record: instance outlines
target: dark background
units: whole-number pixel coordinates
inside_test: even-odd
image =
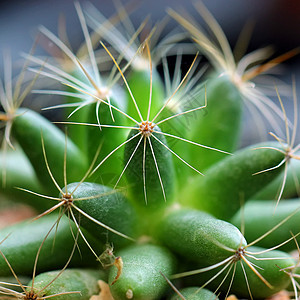
[[[255,26],[249,47],[249,51],[268,45],[274,45],[275,54],[279,55],[296,47],[300,46],[300,0],[208,0],[203,2],[217,20],[225,32],[232,46],[234,46],[240,32],[247,21],[254,21]],[[75,9],[73,0],[11,0],[9,1],[1,1],[0,6],[0,53],[5,49],[9,49],[14,61],[18,60],[20,52],[28,52],[31,48],[38,25],[42,24],[56,34],[59,15],[64,14],[67,21],[68,35],[73,44],[74,48],[82,42],[82,33]],[[171,7],[176,10],[183,8],[193,15],[201,22],[191,0],[153,0],[149,1],[137,1],[139,7],[132,15],[133,22],[138,26],[149,13],[153,22],[166,16],[166,8]],[[281,79],[291,84],[291,74],[295,75],[298,89],[300,95],[300,60],[299,55],[283,64]],[[114,13],[115,9],[112,0],[91,1],[102,13],[108,17]],[[172,20],[166,30],[178,25]],[[249,132],[249,139],[256,132]],[[0,62],[1,73],[3,61],[1,57]],[[87,1],[78,1],[83,5]],[[123,4],[129,2],[122,0]]]
[[[218,21],[225,32],[229,40],[234,44],[239,32],[247,20],[255,20],[255,26],[252,41],[250,47],[254,49],[266,45],[273,44],[280,54],[281,53],[299,45],[300,39],[300,2],[296,0],[209,0],[203,2]],[[30,48],[37,25],[42,24],[52,31],[56,31],[58,18],[61,13],[66,15],[69,33],[72,39],[76,38],[76,31],[80,29],[78,21],[72,0],[16,0],[4,1],[2,0],[0,4],[0,48],[7,47],[12,48],[14,53]],[[167,7],[171,7],[175,9],[182,7],[195,16],[197,16],[192,4],[192,0],[154,0],[150,1],[137,1],[139,8],[134,12],[132,16],[135,23],[139,24],[146,16],[150,14],[153,21],[160,19],[165,16]],[[114,11],[113,1],[109,0],[92,0],[91,2],[106,16],[112,15]],[[87,1],[79,1],[82,5]],[[122,0],[123,3],[129,2]]]

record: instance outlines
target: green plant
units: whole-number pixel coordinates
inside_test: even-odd
[[[144,22],[127,42],[123,34],[99,13],[85,15],[77,2],[76,7],[85,41],[76,56],[56,35],[41,26],[41,34],[55,45],[66,59],[58,63],[52,58],[42,59],[31,54],[25,55],[26,63],[12,92],[12,81],[6,74],[4,84],[0,86],[1,103],[4,111],[0,116],[5,125],[1,158],[2,195],[8,197],[8,202],[25,201],[38,211],[33,220],[5,228],[0,231],[0,276],[14,276],[18,283],[13,283],[7,278],[0,281],[0,299],[12,297],[28,300],[53,298],[70,299],[160,299],[169,295],[173,289],[180,299],[225,299],[231,291],[239,298],[264,299],[288,287],[291,281],[296,299],[298,286],[295,282],[297,262],[289,254],[277,248],[297,249],[297,235],[298,220],[299,199],[290,200],[292,204],[283,212],[287,200],[282,200],[291,160],[299,160],[299,145],[295,147],[297,116],[297,99],[294,87],[295,114],[292,138],[289,137],[289,125],[282,101],[278,95],[281,107],[276,105],[251,83],[252,79],[293,55],[295,50],[262,65],[258,63],[267,55],[267,50],[259,50],[236,62],[223,31],[203,5],[195,5],[217,40],[215,44],[190,17],[170,10],[169,14],[186,29],[198,48],[216,68],[201,83],[198,53],[185,74],[181,74],[181,53],[178,49],[174,77],[169,74],[168,52],[181,45],[180,41],[187,34],[175,34],[151,48],[160,34],[160,29],[152,29],[135,48],[131,46],[141,32],[146,34]],[[237,151],[242,125],[243,102],[255,105],[272,126],[281,118],[285,121],[287,143],[273,134],[277,141],[259,143]],[[37,93],[63,96],[64,103],[46,109],[62,109],[65,119],[57,123],[67,128],[66,133],[41,115],[28,108],[19,107],[35,83],[44,77],[59,83],[58,88],[33,90]],[[251,205],[257,209],[260,195],[268,188],[275,204],[274,209],[264,206],[260,234],[247,236],[250,231],[257,233],[257,221],[251,223]],[[106,66],[97,63],[96,47],[100,40],[101,59],[110,65],[110,72],[103,72]],[[30,72],[36,74],[30,84],[21,92],[28,63]],[[185,296],[172,283],[172,279],[178,280],[178,286],[195,288]],[[298,180],[289,186],[289,196],[298,197]],[[18,279],[22,275],[32,275],[32,281],[27,286]],[[127,18],[124,7],[120,6],[118,12],[120,24]],[[90,288],[81,286],[82,276],[90,278],[91,274],[95,277],[83,285],[91,284]],[[106,274],[83,270],[87,267],[103,268]],[[164,71],[163,81],[156,68],[161,59]],[[281,234],[277,244],[270,238],[281,228]],[[35,274],[60,268],[56,273]],[[93,31],[89,33],[86,19],[92,24]],[[82,270],[84,276],[77,270],[72,273],[71,266]],[[21,292],[13,291],[16,286],[21,287]],[[162,58],[157,55],[162,47]]]

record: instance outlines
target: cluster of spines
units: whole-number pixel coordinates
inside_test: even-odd
[[[204,36],[200,29],[198,32],[193,25],[189,25],[181,19],[178,14],[174,12],[170,12],[171,16],[178,20],[186,29],[191,30],[191,34],[201,48],[207,51],[206,47],[213,50],[210,55],[214,58],[217,57],[221,63],[222,71],[215,79],[214,83],[210,85],[209,79],[206,87],[202,89],[200,95],[203,99],[201,105],[193,105],[193,97],[189,104],[191,106],[187,109],[177,108],[174,114],[170,104],[179,93],[182,97],[187,96],[180,93],[182,89],[188,93],[194,94],[194,91],[184,90],[185,87],[192,88],[187,82],[192,73],[195,66],[197,55],[188,71],[179,82],[170,95],[165,98],[164,93],[161,89],[161,84],[157,78],[156,71],[152,64],[152,60],[150,52],[150,47],[152,36],[156,33],[153,30],[145,40],[128,60],[129,60],[123,69],[120,65],[121,60],[125,54],[121,54],[120,59],[115,59],[112,53],[105,44],[101,42],[101,44],[113,62],[113,68],[108,85],[103,85],[104,79],[100,77],[93,48],[93,44],[89,34],[84,16],[79,4],[77,2],[76,7],[83,31],[90,64],[86,64],[72,53],[57,37],[44,28],[41,28],[41,32],[59,48],[63,51],[66,56],[71,60],[75,67],[72,73],[81,72],[81,76],[83,80],[65,71],[31,55],[26,56],[28,60],[41,65],[41,69],[30,69],[38,74],[60,81],[66,86],[73,89],[73,92],[57,91],[35,91],[41,93],[60,94],[64,96],[69,96],[83,99],[83,102],[74,102],[58,106],[61,108],[76,107],[69,113],[69,117],[75,117],[73,122],[64,122],[78,128],[82,126],[86,127],[86,134],[89,140],[93,138],[92,143],[97,145],[97,137],[101,135],[105,135],[106,128],[114,129],[120,131],[130,131],[127,141],[123,134],[118,135],[119,144],[114,144],[110,145],[112,150],[107,152],[102,155],[96,150],[98,145],[89,154],[90,167],[83,166],[79,166],[77,177],[79,182],[69,185],[67,183],[67,161],[68,155],[72,155],[68,149],[68,144],[73,142],[64,142],[64,151],[60,153],[60,158],[63,158],[60,171],[63,175],[60,184],[56,178],[57,174],[51,169],[55,168],[48,159],[47,154],[47,145],[45,145],[46,138],[46,134],[42,129],[39,137],[41,142],[41,149],[39,149],[45,163],[46,175],[54,185],[60,191],[60,197],[55,197],[46,195],[43,197],[52,200],[58,201],[58,204],[40,214],[37,219],[59,208],[61,212],[67,212],[76,225],[77,230],[77,234],[71,230],[76,245],[78,237],[80,235],[96,257],[101,260],[88,241],[80,228],[80,224],[87,223],[89,228],[91,222],[101,226],[106,230],[111,232],[105,236],[110,243],[111,233],[116,234],[124,238],[134,241],[131,237],[105,224],[100,220],[93,216],[93,200],[97,200],[107,197],[109,201],[113,201],[109,197],[111,195],[116,197],[116,204],[120,200],[118,195],[119,191],[106,189],[101,186],[96,184],[97,189],[89,190],[89,183],[85,184],[86,179],[95,174],[105,161],[109,169],[109,161],[113,159],[113,154],[124,146],[125,158],[124,167],[116,177],[114,188],[116,188],[123,174],[127,172],[129,202],[138,212],[142,216],[139,220],[144,228],[138,233],[134,232],[134,238],[138,238],[140,234],[146,234],[152,235],[158,240],[163,240],[163,237],[157,237],[155,225],[159,227],[170,217],[166,215],[166,207],[170,210],[172,215],[173,206],[170,205],[175,201],[181,203],[176,206],[183,206],[187,205],[204,209],[214,214],[214,209],[213,205],[203,205],[203,203],[196,203],[198,185],[201,186],[201,193],[206,195],[211,198],[215,206],[220,199],[215,200],[216,194],[214,190],[216,184],[221,184],[219,194],[232,192],[232,195],[228,194],[225,198],[233,197],[235,202],[239,199],[247,200],[254,195],[255,185],[259,184],[256,180],[251,178],[251,176],[265,176],[259,179],[263,184],[260,188],[272,180],[281,170],[283,165],[285,165],[284,177],[277,200],[278,203],[283,193],[287,172],[287,163],[293,158],[300,158],[294,153],[298,150],[298,146],[294,147],[295,139],[295,133],[289,139],[288,122],[284,112],[283,117],[286,121],[287,142],[292,145],[286,147],[281,140],[272,134],[279,142],[279,144],[270,146],[268,145],[257,146],[256,149],[245,150],[245,157],[242,152],[240,162],[252,156],[247,152],[256,151],[261,152],[265,151],[264,156],[253,159],[253,163],[257,163],[253,171],[249,172],[243,174],[243,180],[239,180],[240,175],[229,177],[232,181],[233,188],[227,186],[226,179],[221,182],[219,176],[214,169],[224,169],[224,174],[231,167],[236,167],[234,157],[226,159],[224,154],[229,154],[235,150],[236,145],[225,145],[229,148],[216,149],[214,145],[207,145],[200,140],[197,140],[197,132],[184,132],[186,135],[182,137],[164,131],[164,127],[161,129],[157,126],[169,121],[173,127],[177,123],[171,123],[176,119],[205,108],[210,109],[210,100],[212,104],[214,101],[209,99],[213,96],[211,88],[219,84],[224,90],[220,93],[224,97],[228,96],[224,92],[238,100],[242,99],[243,94],[247,93],[249,86],[248,81],[254,76],[245,72],[242,77],[240,73],[232,74],[235,69],[239,69],[237,64],[234,68],[230,52],[224,36],[219,40],[222,51],[217,51],[216,46],[202,41],[199,36]],[[199,273],[206,271],[219,270],[203,286],[203,287],[210,283],[228,268],[225,278],[221,282],[214,292],[218,293],[220,288],[233,268],[233,274],[230,281],[228,292],[233,285],[237,262],[244,261],[255,275],[267,288],[271,289],[272,285],[260,274],[259,267],[254,262],[250,262],[246,257],[248,256],[254,259],[260,260],[264,260],[264,257],[257,258],[254,256],[270,252],[272,248],[268,250],[247,251],[247,248],[251,246],[255,242],[245,245],[239,240],[237,249],[214,239],[214,237],[207,237],[207,241],[213,244],[215,248],[219,248],[220,252],[229,252],[228,256],[222,261],[210,261],[211,265],[194,272],[189,272],[189,275]],[[216,151],[223,154],[223,156],[212,157],[209,165],[200,162],[198,165],[198,151],[189,151],[192,163],[170,148],[167,144],[167,139],[174,139],[192,146],[200,147],[208,149],[207,151]],[[176,198],[174,191],[176,181],[175,172],[173,168],[172,156],[200,175],[191,180],[194,182],[180,193],[180,199]],[[121,76],[127,90],[129,96],[127,99],[127,110],[122,108],[118,107],[118,100],[113,98],[112,90]],[[137,72],[138,76],[144,76],[143,71],[147,74],[145,84],[146,88],[133,85],[136,82],[126,78],[124,74],[131,65],[133,66],[138,65],[137,69],[131,72]],[[117,267],[118,271],[116,275],[110,275],[110,280],[112,284],[116,283],[120,276],[122,276],[123,262],[120,258],[108,253],[106,248],[105,253],[112,256],[111,264]],[[268,99],[262,96],[257,99],[253,98],[253,93],[249,93],[254,103],[260,108],[264,108],[270,106],[278,112],[277,108],[270,104]],[[229,220],[239,204],[235,203],[234,209],[230,208],[230,202],[226,202],[224,211],[227,213],[218,217]],[[165,274],[170,275],[174,270],[173,266],[169,266],[164,270],[157,271],[155,275],[169,282]],[[33,295],[33,282],[30,292],[26,292],[23,285],[24,299],[46,299],[47,296]],[[207,23],[213,26],[212,30],[216,36],[220,36],[220,30],[213,19],[207,14]],[[241,267],[245,277],[248,293],[252,299],[250,281],[245,271],[245,267],[241,262]],[[98,32],[100,35],[99,39],[106,39],[111,25],[108,25]],[[206,128],[202,126],[207,120],[200,118],[193,124],[197,130]],[[12,125],[8,122],[6,134],[6,142],[12,146],[9,135],[10,136]],[[157,219],[152,228],[147,230],[149,223],[143,223],[148,216],[149,220],[155,216]],[[147,69],[141,71],[140,65],[136,63],[141,52],[141,58],[147,67]],[[28,192],[37,196],[42,196],[43,192],[35,191],[22,187],[21,188],[24,192]],[[20,119],[28,113],[25,110],[15,114],[12,118]],[[23,99],[23,96],[18,99],[18,93],[16,93],[17,97],[15,109],[17,113],[18,109]],[[90,151],[81,144],[76,145],[79,147],[79,154],[83,155],[84,151]],[[290,262],[286,256],[282,259],[287,261],[287,265],[281,268],[287,270],[292,267]],[[130,256],[131,250],[136,256],[135,249],[124,250],[124,257]],[[1,253],[5,261],[9,266],[12,273],[17,277],[12,268],[4,253]],[[124,119],[121,125],[117,124],[116,117],[119,113]],[[49,231],[43,241],[36,256],[36,263],[39,256],[40,250],[51,231]],[[131,39],[122,51],[126,53],[134,39]],[[133,297],[135,292],[129,289],[126,293],[127,298]],[[202,170],[197,169],[203,164],[207,172],[203,171],[204,175],[207,173],[207,178],[203,177]],[[130,263],[125,261],[125,274],[130,268]],[[211,134],[222,134],[216,130],[208,128]],[[87,117],[93,114],[95,123],[91,123]],[[274,231],[282,223],[280,223],[264,235],[267,235]],[[279,260],[283,258],[274,256],[265,260]],[[82,187],[82,194],[75,198],[74,195]],[[165,233],[166,236],[171,229],[176,226],[172,223]],[[4,294],[9,294],[8,290],[1,287],[0,291]],[[264,158],[272,154],[270,160],[264,164]],[[106,123],[101,122],[104,117],[103,110],[107,116]],[[83,207],[75,205],[76,201],[82,201]],[[58,219],[51,229],[58,225],[61,215],[60,213]],[[240,76],[239,85],[235,86],[238,74]],[[241,111],[238,102],[237,112],[238,110],[237,119],[239,121],[238,115]],[[292,217],[291,215],[283,220],[282,224]],[[239,136],[239,130],[235,130],[234,135]],[[146,262],[142,259],[148,259],[141,256],[141,264]],[[150,247],[147,251],[156,251],[156,249]],[[115,286],[124,284],[126,286],[126,278],[125,283],[122,281]],[[103,143],[108,143],[109,139],[107,136]],[[80,156],[73,153],[74,157],[80,159]],[[247,168],[247,164],[244,166],[238,166],[242,169]],[[81,118],[81,112],[86,108],[87,112],[82,112],[83,118]],[[133,218],[132,211],[127,218]],[[283,113],[284,108],[279,97]],[[125,210],[124,202],[120,206]],[[83,208],[85,204],[90,205],[90,207]],[[175,148],[181,150],[186,146],[180,147]],[[157,268],[166,266],[158,264]],[[198,94],[198,89],[195,88],[195,94]],[[257,105],[258,100],[264,101]],[[54,155],[54,158],[59,159],[58,155]],[[72,208],[76,210],[77,214],[75,215]],[[211,216],[208,217],[210,221],[214,218]],[[15,129],[16,135],[19,134],[17,129]],[[221,265],[225,268],[218,270]],[[220,72],[219,65],[216,72]],[[297,285],[292,279],[294,287]],[[295,123],[297,120],[297,115],[295,115]],[[118,295],[116,291],[116,297],[123,297]],[[87,169],[86,174],[82,169]],[[5,85],[9,88],[9,82]],[[242,189],[248,189],[247,193]],[[292,237],[282,244],[294,238]],[[88,106],[93,106],[96,105],[92,109]],[[215,113],[210,111],[211,116]],[[232,127],[227,130],[233,131]],[[64,189],[60,188],[63,183]],[[0,120],[6,121],[4,117]],[[200,287],[195,293],[202,289]],[[295,288],[295,292],[297,296],[297,289]],[[137,36],[141,29],[138,29]],[[245,81],[245,86],[241,85]],[[88,110],[93,110],[91,114]],[[197,166],[192,166],[194,162]],[[194,228],[196,233],[198,228]],[[187,243],[186,247],[191,247]],[[292,274],[290,278],[295,278]],[[113,45],[114,40],[110,41]],[[208,105],[206,99],[208,96]],[[154,93],[155,89],[159,90]],[[198,8],[200,12],[202,8]],[[296,103],[296,95],[294,98]],[[76,130],[72,130],[76,134]],[[96,177],[92,177],[94,181]],[[182,176],[179,180],[183,180]],[[19,295],[12,293],[11,295]],[[93,167],[96,162],[96,167]],[[75,252],[76,246],[73,249]],[[228,107],[230,110],[230,103]],[[183,296],[177,291],[179,295]],[[172,45],[166,47],[172,47]]]

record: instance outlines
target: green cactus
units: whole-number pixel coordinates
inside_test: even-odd
[[[65,60],[50,57],[44,60],[31,53],[24,56],[26,61],[13,89],[10,77],[9,63],[5,65],[4,84],[0,83],[1,112],[0,121],[4,128],[0,159],[1,197],[5,197],[5,210],[22,201],[34,209],[34,218],[0,229],[0,299],[40,300],[49,298],[102,300],[121,299],[227,299],[232,292],[239,299],[266,299],[291,286],[292,299],[297,299],[300,288],[297,278],[298,262],[289,251],[299,251],[299,159],[300,144],[296,145],[297,111],[296,88],[293,84],[294,120],[289,122],[279,91],[275,88],[280,105],[274,104],[252,81],[272,66],[295,54],[291,52],[263,65],[259,63],[269,57],[267,48],[254,52],[245,59],[236,60],[223,31],[202,3],[194,5],[212,33],[212,38],[189,16],[170,9],[167,13],[183,27],[181,32],[169,35],[159,41],[162,29],[159,23],[149,32],[145,20],[135,32],[129,22],[125,7],[120,4],[117,10],[117,18],[107,19],[93,7],[84,12],[77,1],[75,6],[85,40],[77,53],[46,28],[40,27],[41,34],[56,46]],[[260,111],[259,119],[263,118],[278,130],[277,123],[283,120],[286,138],[271,132],[276,141],[266,141],[238,150],[242,132],[242,114],[245,105]],[[38,112],[21,105],[42,77],[60,84],[54,90],[39,86],[35,93],[61,96],[63,103],[46,108],[63,110],[63,119],[54,124]],[[213,67],[205,78],[200,78],[205,69],[199,67],[199,53],[207,58]],[[194,59],[185,73],[181,70],[182,56],[194,49]],[[172,77],[168,55],[174,55],[174,48],[177,54],[175,73]],[[21,276],[33,276],[27,285],[20,281]],[[187,51],[182,45],[185,38],[192,39]],[[34,74],[30,84],[23,79],[27,73]],[[162,66],[164,77],[159,72],[158,66]],[[0,219],[3,211],[0,198]],[[27,70],[28,62],[33,65]]]

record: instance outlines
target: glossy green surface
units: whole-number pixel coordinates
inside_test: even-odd
[[[133,70],[128,77],[128,83],[133,96],[136,102],[141,115],[144,121],[147,119],[150,95],[150,72],[147,68],[146,70]],[[152,120],[164,103],[164,87],[160,76],[157,71],[153,68],[152,87],[151,107],[150,112],[150,121]],[[138,122],[142,121],[132,99],[130,95],[127,90],[128,104],[128,114],[132,117]]]
[[[206,211],[221,219],[228,220],[238,211],[242,204],[275,178],[282,170],[282,166],[273,170],[254,175],[255,173],[263,171],[276,166],[284,159],[284,154],[279,151],[271,149],[256,149],[260,147],[274,147],[279,150],[283,147],[278,143],[269,143],[265,144],[257,144],[240,150],[233,155],[226,158],[215,164],[205,172],[205,176],[197,175],[187,184],[180,195],[179,201],[184,205],[192,206],[201,210]]]
[[[241,211],[237,212],[231,220],[231,223],[240,228],[242,222],[245,229],[245,236],[250,243],[255,240],[272,229],[285,219],[291,217],[282,224],[282,225],[257,243],[258,246],[266,247],[266,248],[283,243],[292,237],[292,233],[295,235],[299,233],[300,225],[300,199],[291,199],[287,200],[281,200],[276,207],[276,201],[268,200],[252,200],[246,203],[242,210],[242,216]],[[296,250],[296,244],[294,240],[291,240],[290,242],[282,246],[280,249],[287,251]]]
[[[9,236],[0,246],[0,249],[4,254],[17,275],[25,275],[32,276],[33,268],[38,250],[43,243],[38,259],[37,270],[39,272],[47,270],[51,270],[61,268],[66,264],[71,254],[74,244],[74,238],[73,234],[77,236],[77,230],[75,225],[71,223],[67,217],[62,216],[57,227],[55,226],[59,216],[53,212],[51,215],[45,216],[33,222],[31,220],[23,222],[1,229],[0,234],[0,241]],[[71,264],[81,266],[94,264],[95,259],[80,236],[78,236],[78,243],[80,250],[80,254],[76,249]],[[11,271],[2,256],[0,258],[0,276],[6,276],[11,275]],[[89,235],[85,233],[85,236],[96,249],[103,248],[94,239],[90,239]]]
[[[162,243],[175,253],[189,261],[197,262],[202,267],[206,267],[218,263],[231,256],[241,246],[245,246],[247,243],[240,231],[236,227],[229,223],[215,218],[207,213],[191,209],[185,209],[183,208],[172,212],[164,217],[157,227],[157,235],[161,243]]]
[[[102,271],[91,270],[85,269],[66,269],[59,275],[60,271],[54,271],[42,273],[37,276],[34,280],[34,287],[33,291],[40,297],[51,296],[51,295],[60,294],[62,295],[56,296],[55,295],[55,299],[62,300],[75,300],[79,299],[84,300],[88,300],[94,295],[98,295],[100,291],[98,283],[98,280],[103,280],[106,278],[106,274]],[[32,281],[27,284],[28,286],[27,291],[31,291]]]
[[[124,265],[121,276],[119,278],[111,287],[111,292],[115,300],[127,299],[146,300],[159,299],[168,287],[168,285],[164,278],[160,273],[161,272],[167,277],[175,271],[175,261],[173,255],[166,249],[162,247],[148,244],[140,245],[137,244],[117,252],[117,255],[121,257]],[[116,267],[111,267],[109,274],[109,283],[112,283],[116,276],[117,272]]]
[[[137,233],[137,216],[135,211],[126,197],[121,193],[108,187],[95,183],[83,182],[76,190],[73,194],[73,204],[84,212],[87,216],[85,216],[80,212],[73,208],[72,210],[81,226],[87,229],[91,234],[104,243],[108,242],[111,243],[117,247],[124,246],[132,241],[116,234],[107,229],[88,218],[88,216],[109,227],[118,232],[128,236],[131,238],[135,238]],[[78,185],[78,183],[72,183],[67,186],[68,193],[71,193]]]
[[[187,135],[190,140],[207,146],[232,153],[237,149],[241,128],[241,119],[243,108],[243,101],[241,93],[233,83],[228,76],[216,76],[208,79],[206,86],[207,107],[202,112],[195,115],[195,119],[191,121],[191,125]],[[227,157],[227,155],[216,151],[203,148],[190,145],[189,148],[191,155],[191,159],[192,165],[202,172],[203,171],[218,161]],[[204,88],[202,93],[199,96],[199,100],[204,98]]]
[[[187,300],[218,300],[219,298],[212,292],[207,289],[198,287],[187,287],[180,290],[179,291],[183,297]],[[175,294],[169,299],[172,300],[182,300],[182,299],[179,295]]]
[[[18,112],[19,116],[15,118],[12,132],[14,137],[15,137],[30,161],[35,171],[38,178],[45,188],[47,190],[57,191],[48,172],[43,154],[42,141],[43,138],[47,159],[51,172],[59,185],[63,187],[64,181],[64,172],[65,134],[60,129],[45,118],[39,114],[29,109],[19,109]],[[68,172],[68,181],[76,181],[80,180],[87,169],[86,158],[77,147],[70,139],[67,139],[67,151],[66,155],[67,159],[67,168],[72,171]]]
[[[124,154],[124,164],[126,165],[130,159],[130,163],[126,169],[126,176],[131,194],[133,199],[137,205],[144,207],[147,206],[148,210],[155,209],[164,206],[167,204],[171,203],[174,191],[175,179],[174,169],[171,152],[165,148],[166,142],[165,137],[161,134],[158,126],[154,126],[154,131],[151,136],[147,138],[139,135],[126,144]],[[138,130],[133,130],[129,133],[128,140],[138,133]]]

